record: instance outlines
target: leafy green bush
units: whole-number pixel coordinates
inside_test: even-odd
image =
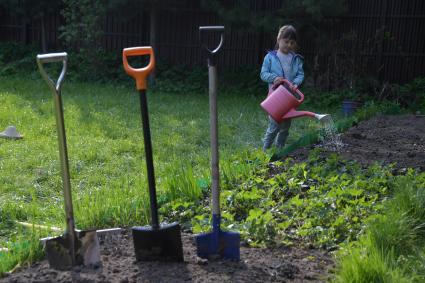
[[[122,61],[121,54],[114,52],[108,52],[101,49],[96,51],[96,58],[86,59],[89,55],[82,53],[69,52],[68,64],[69,64],[67,76],[68,79],[76,81],[107,82],[121,80],[121,81],[129,78],[122,67]],[[92,61],[96,61],[95,65]]]
[[[0,42],[0,76],[13,75],[13,74],[34,72],[37,68],[35,61],[37,50],[36,46],[32,45],[24,45],[14,42]]]
[[[208,72],[206,67],[197,66],[177,65],[171,65],[164,61],[158,60],[156,68],[156,76],[157,80],[155,81],[154,88],[161,92],[172,93],[206,93],[208,86]]]
[[[338,107],[341,103],[344,97],[341,93],[341,91],[321,91],[317,89],[309,88],[301,89],[305,95],[305,100],[302,106],[307,109],[328,109]]]
[[[155,88],[161,91],[173,93],[183,92],[196,93],[207,93],[208,89],[208,70],[206,64],[201,66],[175,65],[174,66],[169,64],[164,61],[159,60],[156,69],[157,79],[155,83]],[[218,83],[219,93],[237,95],[241,95],[245,96],[252,95],[266,96],[267,89],[267,85],[259,79],[259,69],[250,67],[242,67],[235,70],[226,70],[218,67]]]
[[[408,83],[400,87],[401,96],[405,101],[406,105],[410,108],[417,110],[421,110],[425,111],[425,77],[419,77]]]
[[[222,88],[227,91],[245,96],[250,95],[259,96],[265,98],[268,90],[267,84],[261,81],[259,74],[260,74],[260,66],[256,67],[241,67],[234,70],[223,70],[220,75],[221,77],[220,83]]]

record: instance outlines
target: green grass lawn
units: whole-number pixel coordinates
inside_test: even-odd
[[[148,223],[149,215],[142,131],[138,95],[131,80],[124,81],[120,84],[94,84],[69,82],[65,80],[62,91],[75,216],[77,228],[123,226]],[[0,78],[0,130],[14,124],[25,139],[16,141],[0,139],[0,248],[19,235],[15,220],[53,226],[64,227],[64,213],[56,128],[52,95],[46,84],[37,73],[24,78],[12,77]],[[209,110],[207,93],[185,93],[184,88],[178,93],[159,93],[153,89],[148,95],[151,130],[156,178],[160,201],[166,201],[170,197],[199,198],[201,191],[196,181],[209,179]],[[267,124],[266,116],[260,108],[261,96],[244,96],[223,91],[218,97],[220,157],[224,168],[227,161],[244,151],[254,151],[261,148],[261,139]],[[293,124],[288,142],[293,142],[308,131],[319,128],[318,123],[309,119],[296,119]]]

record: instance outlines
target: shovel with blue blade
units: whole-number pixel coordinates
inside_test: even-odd
[[[239,233],[222,231],[220,227],[221,220],[220,209],[219,168],[218,137],[217,101],[217,82],[216,55],[223,45],[224,37],[224,26],[199,26],[200,40],[208,55],[209,83],[210,124],[211,148],[212,185],[211,183],[212,197],[212,232],[208,233],[204,233],[196,235],[197,253],[199,257],[208,259],[221,258],[236,260],[240,260],[240,237]],[[203,36],[207,32],[220,32],[220,44],[213,50],[209,49],[207,45],[203,43]]]

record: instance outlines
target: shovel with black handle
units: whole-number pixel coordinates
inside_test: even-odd
[[[208,59],[209,81],[210,126],[211,146],[211,168],[212,182],[211,186],[212,196],[212,232],[200,234],[196,236],[197,252],[198,256],[202,258],[213,258],[217,257],[235,260],[240,260],[240,237],[239,233],[222,231],[220,227],[221,220],[220,209],[219,167],[218,134],[217,94],[217,80],[216,57],[222,46],[224,41],[224,26],[199,26],[200,40],[207,53]],[[213,50],[209,49],[207,45],[204,43],[203,36],[205,32],[216,32],[220,33],[220,44]]]
[[[61,53],[39,54],[36,58],[40,73],[51,89],[53,93],[59,148],[65,208],[66,220],[66,230],[63,235],[56,237],[45,239],[44,246],[50,266],[57,269],[64,270],[68,269],[75,265],[97,266],[100,265],[100,259],[99,242],[97,236],[96,230],[82,230],[76,231],[75,227],[70,180],[68,157],[66,139],[63,110],[61,91],[61,86],[66,74],[68,57],[66,52]],[[43,65],[44,63],[62,62],[63,66],[59,77],[56,83],[51,79],[44,69]]]
[[[140,261],[183,261],[183,252],[180,225],[176,222],[166,225],[159,224],[154,172],[150,131],[146,93],[146,78],[152,71],[155,65],[155,60],[152,47],[135,47],[123,49],[123,63],[126,73],[136,80],[136,87],[140,95],[140,105],[143,128],[144,142],[147,169],[151,216],[151,226],[137,226],[132,228],[133,240],[136,255],[136,259]],[[132,56],[145,56],[149,54],[149,64],[145,67],[136,69],[129,65],[127,57]]]

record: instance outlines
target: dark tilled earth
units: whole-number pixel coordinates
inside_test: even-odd
[[[49,268],[48,262],[45,260],[11,274],[0,280],[0,282],[87,282],[323,282],[329,269],[334,265],[331,258],[326,252],[319,250],[307,250],[286,247],[266,249],[241,247],[241,260],[237,262],[222,260],[207,261],[199,259],[196,255],[196,247],[193,234],[183,234],[184,262],[180,263],[162,262],[136,262],[134,255],[131,232],[126,231],[118,235],[111,235],[101,239],[101,251],[102,267],[93,270],[77,267],[70,271],[59,271]]]
[[[394,116],[382,115],[359,123],[345,132],[341,137],[345,147],[338,154],[347,160],[355,160],[366,166],[370,165],[376,162],[386,165],[394,163],[397,169],[412,168],[416,168],[421,171],[425,171],[425,117],[421,117],[413,115]],[[303,161],[307,159],[309,150],[317,145],[311,147],[299,149],[288,155],[298,161]],[[325,150],[322,155],[325,157],[333,152]]]
[[[118,235],[111,235],[101,239],[101,247],[102,267],[93,270],[77,267],[70,271],[58,271],[49,268],[47,261],[41,261],[30,266],[17,268],[14,272],[1,279],[0,283],[7,282],[321,282],[325,281],[334,265],[331,256],[325,251],[321,250],[284,247],[264,249],[241,247],[241,262],[235,262],[220,260],[208,261],[200,260],[196,255],[196,248],[193,235],[183,233],[184,263],[139,262],[135,261],[131,234],[127,231]],[[345,145],[339,154],[346,159],[358,161],[365,166],[369,165],[377,161],[383,164],[395,163],[398,170],[410,167],[425,171],[425,117],[417,117],[412,114],[402,116],[380,116],[361,122],[350,129],[341,136],[342,140]],[[302,161],[306,159],[309,151],[312,147],[298,149],[290,155],[296,161]],[[325,157],[332,152],[325,151],[321,154]]]

